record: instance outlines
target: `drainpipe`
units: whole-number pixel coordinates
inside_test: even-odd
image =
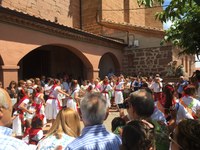
[[[82,25],[83,27],[82,20],[82,0],[79,0],[80,4],[80,9],[79,7],[80,11],[80,29],[82,30],[83,29]]]

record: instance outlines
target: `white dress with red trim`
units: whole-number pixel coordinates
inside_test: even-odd
[[[120,82],[116,84],[115,91],[115,96],[114,94],[115,99],[115,103],[118,104],[122,104],[124,99],[123,96],[123,91],[122,93],[123,90],[122,89],[124,82]]]
[[[14,118],[12,126],[13,132],[14,134],[18,136],[23,135],[22,126],[24,119],[24,113],[19,107],[20,104],[24,103],[26,108],[27,106],[28,108],[29,99],[26,97],[25,97],[21,99],[17,105],[18,105],[18,107],[16,111],[14,112],[13,116],[15,116],[15,120]]]
[[[40,97],[42,93],[37,93],[35,96],[34,101],[36,105],[36,114],[40,114],[44,115],[43,124],[46,124],[47,123],[46,119],[45,110],[42,99]]]
[[[107,102],[109,108],[110,107],[111,107],[110,99],[109,94],[109,93],[107,92],[112,91],[112,86],[111,88],[110,84],[102,84],[100,90],[103,95],[105,98]]]
[[[79,91],[80,90],[76,88],[75,90],[74,88],[73,92],[72,90],[70,95],[71,99],[70,97],[67,101],[67,107],[72,109],[76,111],[77,111],[77,104],[75,98],[74,100],[75,93],[76,95]]]
[[[57,97],[58,97],[58,92],[59,94],[58,90],[62,88],[59,86],[53,86],[49,95],[49,97],[47,101],[46,100],[45,114],[47,119],[49,120],[56,119],[56,117],[58,113],[61,108],[60,103]]]

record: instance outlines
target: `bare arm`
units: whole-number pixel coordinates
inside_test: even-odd
[[[69,97],[69,94],[68,94],[62,90],[60,89],[58,89],[58,92],[65,95],[65,96]]]
[[[30,113],[28,114],[33,114],[34,112],[29,110],[25,107],[25,103],[22,102],[19,106],[20,109],[25,110],[23,111]]]
[[[43,104],[45,104],[44,95],[42,92],[39,97],[42,101]]]
[[[81,98],[78,96],[78,92],[77,92],[75,93],[74,94],[74,98],[78,104],[79,103],[80,103]]]

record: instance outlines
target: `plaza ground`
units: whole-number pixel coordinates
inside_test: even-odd
[[[114,118],[119,116],[119,111],[118,113],[116,108],[113,108],[109,110],[109,115],[107,119],[105,120],[103,124],[104,124],[107,130],[111,132],[111,123],[113,119]],[[48,123],[47,126],[46,125],[43,129],[44,133],[47,133],[50,128],[51,124],[52,123]],[[81,130],[84,126],[82,120],[81,122]],[[126,114],[126,109],[125,112]]]

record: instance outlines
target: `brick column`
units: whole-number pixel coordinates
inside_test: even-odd
[[[95,78],[99,77],[99,69],[95,69],[90,68],[86,69],[88,70],[87,75],[87,79],[90,79],[88,80],[93,79],[97,79]]]
[[[99,77],[99,69],[94,69],[93,72],[93,78],[95,79]]]
[[[3,83],[3,87],[6,88],[9,84],[11,80],[13,80],[17,82],[18,82],[18,72],[19,66],[13,65],[3,65],[1,66],[0,75],[0,79]]]

